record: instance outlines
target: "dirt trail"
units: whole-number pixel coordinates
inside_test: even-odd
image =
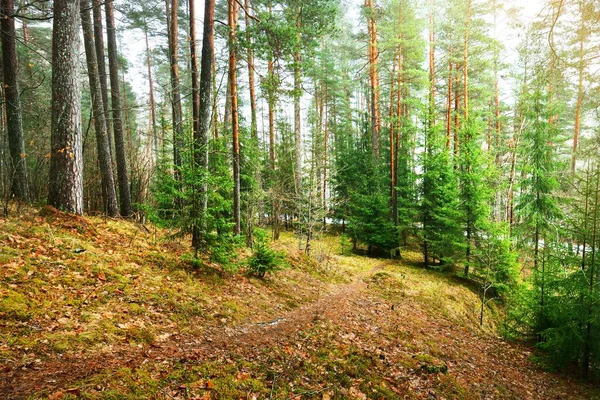
[[[24,368],[0,370],[0,399],[22,399],[43,391],[50,393],[59,389],[63,390],[78,381],[103,371],[125,366],[134,368],[144,362],[171,359],[188,359],[201,360],[209,356],[214,357],[215,353],[235,351],[242,352],[246,349],[279,344],[294,333],[305,328],[319,319],[337,320],[347,313],[351,300],[359,298],[366,285],[363,279],[385,267],[386,263],[375,265],[368,273],[358,275],[349,283],[323,287],[323,291],[314,302],[303,305],[270,321],[257,321],[236,326],[226,326],[210,327],[205,330],[202,338],[185,336],[179,336],[163,343],[151,345],[141,349],[129,346],[115,346],[110,353],[94,354],[82,357],[60,356],[56,359],[32,364]]]
[[[234,354],[245,360],[255,360],[267,349],[279,349],[298,344],[299,333],[327,325],[336,327],[336,338],[343,341],[335,345],[354,345],[371,354],[376,354],[389,366],[378,371],[402,399],[408,392],[412,398],[434,399],[439,386],[448,377],[460,387],[469,389],[469,395],[457,393],[445,398],[486,399],[589,399],[591,391],[588,387],[565,376],[540,371],[529,359],[530,348],[510,343],[455,323],[428,310],[416,299],[408,297],[400,301],[386,301],[372,292],[368,278],[392,263],[376,264],[369,272],[356,275],[350,283],[326,285],[317,300],[280,315],[269,321],[254,321],[234,326],[212,326],[205,329],[201,337],[175,336],[162,343],[140,349],[125,345],[114,348],[110,354],[92,354],[85,358],[64,357],[22,369],[0,371],[0,399],[23,399],[40,392],[53,393],[58,390],[65,391],[80,381],[99,373],[125,367],[134,369],[148,363],[177,362],[200,364],[204,361],[227,358]],[[407,360],[414,360],[420,353],[435,358],[447,368],[447,375],[423,373],[421,368],[407,367]],[[405,340],[390,339],[404,336]]]

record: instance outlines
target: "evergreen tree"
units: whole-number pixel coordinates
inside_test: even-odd
[[[557,138],[553,125],[548,122],[552,112],[548,107],[548,96],[543,91],[539,79],[532,83],[529,94],[525,96],[526,108],[524,116],[529,126],[524,130],[521,147],[523,164],[522,169],[523,178],[520,187],[520,194],[517,200],[516,210],[520,218],[519,235],[525,241],[527,246],[533,248],[533,268],[535,279],[534,284],[539,290],[539,297],[538,330],[543,331],[547,324],[546,319],[545,304],[547,295],[546,282],[546,275],[548,240],[552,238],[553,233],[556,229],[556,221],[561,215],[554,192],[558,187],[558,182],[556,176],[556,162],[554,146]]]
[[[423,254],[426,267],[435,266],[438,259],[438,265],[443,266],[455,261],[464,242],[459,201],[459,195],[457,181],[451,161],[449,149],[446,148],[440,125],[435,125],[426,136],[425,151],[422,157],[423,174],[421,178],[421,213],[420,218],[422,222],[421,234],[423,242]]]

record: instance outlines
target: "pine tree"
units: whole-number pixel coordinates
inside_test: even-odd
[[[459,171],[460,193],[462,217],[465,235],[465,242],[466,251],[464,275],[468,277],[470,270],[472,254],[475,244],[478,240],[480,231],[489,218],[490,214],[488,204],[490,199],[490,195],[486,189],[484,173],[484,166],[481,151],[481,128],[475,118],[471,118],[461,127],[462,149],[459,163],[460,167]]]
[[[29,201],[29,193],[25,146],[24,140],[22,114],[19,84],[17,75],[18,67],[14,10],[14,0],[3,0],[2,5],[1,37],[2,47],[2,58],[4,93],[6,104],[6,125],[11,159],[10,178],[12,195],[17,199],[23,201]]]
[[[540,290],[539,298],[538,329],[543,330],[546,324],[545,306],[546,298],[546,259],[545,254],[547,240],[557,220],[561,215],[554,193],[558,188],[558,182],[556,178],[556,162],[554,146],[556,142],[556,134],[553,125],[549,124],[549,118],[552,112],[548,107],[548,94],[543,92],[543,82],[540,78],[532,83],[530,94],[526,95],[525,101],[527,105],[524,115],[530,126],[524,130],[521,148],[523,161],[522,170],[523,178],[520,185],[520,194],[517,200],[516,210],[520,218],[519,234],[533,249],[533,269],[537,278],[534,283]]]
[[[107,36],[109,71],[113,120],[113,129],[114,133],[118,183],[120,199],[120,212],[123,217],[127,217],[131,216],[133,212],[127,166],[127,159],[123,123],[121,92],[119,74],[119,66],[113,1],[105,3],[105,9]]]
[[[97,144],[98,162],[100,167],[102,179],[102,191],[104,210],[109,216],[113,217],[118,215],[118,205],[112,168],[112,164],[110,148],[107,132],[105,114],[105,109],[102,100],[102,90],[96,55],[96,49],[94,39],[91,13],[90,12],[90,4],[88,0],[81,0],[81,13],[83,34],[87,64],[89,84],[91,97],[93,118]]]
[[[452,263],[457,257],[463,241],[463,233],[460,221],[461,215],[458,201],[459,195],[456,178],[450,159],[450,154],[445,145],[445,140],[439,125],[435,125],[428,133],[425,140],[425,151],[422,162],[423,173],[421,187],[421,215],[422,227],[421,234],[423,241],[423,254],[426,267],[436,266],[435,260],[439,261],[438,265],[442,266]]]
[[[82,137],[80,114],[80,96],[77,72],[79,53],[79,42],[80,0],[55,0],[54,7],[52,58],[53,71],[52,78],[52,114],[50,172],[50,180],[48,198],[48,203],[56,208],[77,214],[83,214]]]

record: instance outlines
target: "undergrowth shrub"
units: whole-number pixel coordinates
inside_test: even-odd
[[[255,229],[254,234],[255,241],[253,254],[248,261],[248,272],[262,279],[267,273],[281,269],[286,265],[283,253],[274,250],[269,247],[266,232],[261,229]]]

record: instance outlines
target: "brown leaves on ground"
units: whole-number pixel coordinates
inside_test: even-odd
[[[293,238],[286,236],[275,246],[288,252],[292,267],[264,281],[222,271],[217,265],[206,262],[204,268],[195,268],[181,259],[187,248],[182,243],[161,240],[170,232],[143,228],[135,223],[109,219],[73,217],[46,207],[39,215],[0,220],[0,265],[0,398],[64,398],[265,399],[580,399],[599,398],[593,388],[564,376],[541,371],[530,359],[530,348],[498,339],[494,325],[496,309],[489,309],[488,325],[482,330],[477,325],[478,297],[450,277],[397,262],[336,255],[336,238],[326,238],[314,244],[312,260],[297,250]]]

